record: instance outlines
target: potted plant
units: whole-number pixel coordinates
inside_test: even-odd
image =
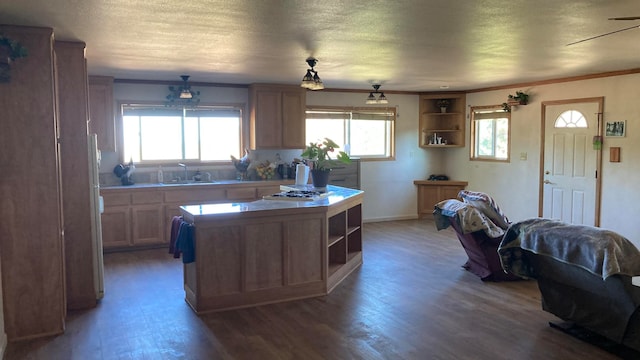
[[[26,48],[23,47],[20,43],[0,34],[0,83],[10,82],[10,66],[11,62],[19,58],[26,57],[28,53]]]
[[[529,95],[521,91],[516,91],[516,95],[509,94],[507,103],[510,105],[526,105],[528,102]]]
[[[441,112],[444,113],[446,113],[448,108],[450,105],[450,100],[448,99],[440,99],[436,101],[437,108],[438,107],[439,107]]]
[[[311,165],[311,175],[314,186],[319,188],[326,187],[331,168],[337,164],[342,163],[346,163],[347,164],[351,162],[349,155],[343,151],[338,151],[335,159],[330,157],[330,153],[334,153],[339,146],[332,140],[326,137],[322,142],[311,142],[304,150],[301,155],[302,159],[306,159],[307,165]]]

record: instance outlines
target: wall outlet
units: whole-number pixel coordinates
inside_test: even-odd
[[[528,156],[526,152],[521,152],[520,155],[520,160],[527,160],[527,156]]]

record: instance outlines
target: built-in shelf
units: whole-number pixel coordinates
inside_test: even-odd
[[[362,263],[362,208],[360,204],[354,206],[329,217],[328,222],[328,277],[329,275],[328,287],[331,288]]]
[[[465,147],[465,93],[431,93],[429,94],[422,94],[420,98],[419,141],[419,146],[423,148],[440,148]],[[449,99],[450,105],[444,113],[437,105],[437,101],[441,99]]]

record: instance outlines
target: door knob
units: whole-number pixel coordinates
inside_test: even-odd
[[[545,184],[552,184],[550,181],[545,179],[543,182]]]

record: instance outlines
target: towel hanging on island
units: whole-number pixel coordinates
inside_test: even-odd
[[[174,216],[172,219],[171,234],[169,248],[169,253],[173,255],[174,258],[178,258],[182,255],[183,263],[190,263],[195,261],[195,249],[193,240],[194,236],[194,226],[184,221],[182,216]]]
[[[194,232],[195,227],[188,223],[183,221],[179,229],[178,234],[175,245],[176,251],[179,257],[182,252],[182,262],[186,264],[191,263],[195,261]],[[175,258],[175,252],[174,255]]]

